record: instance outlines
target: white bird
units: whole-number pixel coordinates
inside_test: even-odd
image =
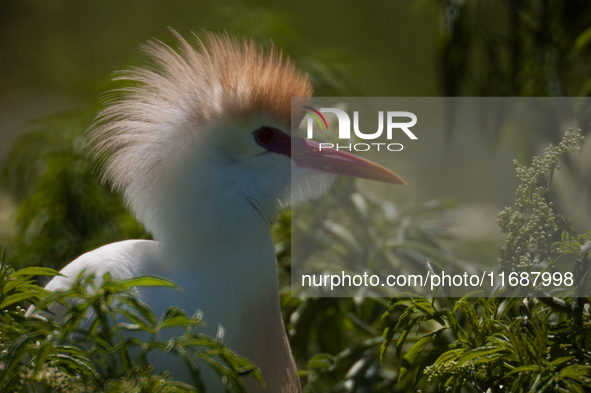
[[[290,134],[292,122],[299,123],[303,118],[291,119],[291,97],[310,97],[312,89],[306,75],[274,49],[266,53],[251,41],[210,34],[194,48],[175,32],[180,44],[178,52],[158,41],[149,42],[144,49],[154,63],[150,68],[137,68],[123,73],[117,78],[135,82],[133,86],[122,89],[100,114],[90,134],[94,155],[109,154],[102,174],[115,190],[121,191],[132,213],[153,235],[155,241],[131,240],[110,244],[81,256],[60,271],[66,277],[56,277],[45,287],[53,291],[67,287],[84,268],[100,277],[108,270],[113,277],[126,278],[147,274],[169,278],[184,288],[184,292],[161,289],[139,289],[139,297],[159,315],[171,306],[177,306],[191,315],[201,308],[211,330],[220,322],[226,331],[225,342],[231,349],[253,361],[261,369],[266,385],[265,389],[250,377],[245,381],[250,392],[289,393],[301,391],[280,311],[275,249],[270,233],[270,224],[280,209],[296,199],[303,200],[320,196],[332,183],[338,173],[387,182],[404,184],[399,177],[381,166],[347,153],[326,149],[318,152],[318,143]],[[175,379],[191,382],[182,359],[161,354],[150,359],[158,372],[168,370]],[[205,383],[213,393],[223,391],[219,378],[204,372]],[[293,169],[295,187],[291,189]]]

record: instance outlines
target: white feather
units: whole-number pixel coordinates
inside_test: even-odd
[[[101,277],[107,270],[115,277],[124,278],[147,274],[169,278],[185,289],[182,293],[166,288],[142,288],[137,294],[159,315],[171,306],[177,306],[190,315],[201,309],[209,326],[204,333],[215,335],[218,322],[227,330],[226,342],[232,349],[254,361],[261,369],[268,388],[263,389],[253,380],[248,381],[250,392],[295,393],[301,390],[281,318],[275,251],[269,230],[270,223],[282,206],[320,196],[328,189],[337,176],[299,168],[291,176],[290,159],[285,155],[267,152],[254,141],[252,132],[262,126],[272,126],[288,134],[292,122],[290,105],[292,97],[310,97],[312,88],[306,76],[274,50],[267,55],[251,41],[239,42],[228,37],[208,36],[208,46],[199,41],[199,52],[177,35],[182,46],[179,53],[159,42],[151,43],[146,50],[157,66],[151,69],[136,69],[121,76],[139,84],[125,89],[122,97],[112,100],[99,117],[90,137],[95,156],[109,155],[104,167],[104,177],[123,194],[132,211],[158,241],[128,241],[112,244],[83,255],[62,270],[66,278],[56,277],[46,288],[53,290],[67,287],[85,268]],[[191,382],[182,359],[160,354],[150,358],[158,373],[168,369],[175,379]],[[205,381],[211,392],[222,392],[221,383],[210,373],[205,373]]]

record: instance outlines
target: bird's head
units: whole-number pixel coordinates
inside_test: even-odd
[[[310,98],[312,90],[308,77],[273,48],[266,52],[251,41],[209,34],[205,41],[197,40],[197,47],[193,47],[174,31],[180,43],[178,51],[158,41],[149,42],[143,48],[153,62],[149,67],[137,68],[121,73],[118,78],[130,81],[130,85],[117,91],[100,115],[89,136],[94,156],[104,158],[103,176],[117,190],[123,191],[124,197],[138,218],[153,232],[158,232],[164,216],[182,218],[199,216],[198,211],[212,209],[217,201],[232,206],[250,206],[265,220],[271,219],[281,205],[317,197],[329,188],[337,174],[342,174],[393,183],[404,183],[398,176],[378,165],[350,154],[329,149],[319,151],[317,143],[291,134],[292,124],[299,124],[302,118],[291,118],[291,97]]]

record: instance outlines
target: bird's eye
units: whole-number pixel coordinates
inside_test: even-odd
[[[254,132],[255,138],[258,144],[264,147],[268,146],[270,144],[275,141],[276,135],[276,130],[271,127],[265,126],[260,128]]]

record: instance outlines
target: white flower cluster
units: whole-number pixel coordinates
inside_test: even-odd
[[[30,380],[32,379],[43,386],[50,388],[51,391],[63,393],[70,392],[76,393],[79,392],[84,392],[84,387],[65,373],[55,366],[54,362],[49,362],[49,364],[44,364],[37,374],[33,376],[34,372],[33,368],[28,368],[26,372],[20,374],[21,381],[21,385],[24,384],[25,380]]]
[[[499,259],[500,266],[513,270],[521,270],[546,259],[556,251],[551,238],[558,230],[558,223],[559,217],[554,208],[553,203],[548,200],[548,189],[544,182],[547,174],[551,175],[554,169],[559,169],[559,158],[564,154],[580,150],[579,144],[584,138],[579,131],[575,132],[568,130],[560,143],[556,146],[551,145],[545,149],[542,157],[534,157],[531,166],[524,166],[514,161],[516,174],[521,183],[517,189],[516,196],[515,209],[507,207],[499,215],[497,221],[503,233],[507,233],[507,238]]]
[[[457,378],[460,384],[466,384],[470,375],[476,373],[477,369],[475,364],[472,362],[466,362],[458,366],[457,361],[449,361],[444,363],[434,364],[425,368],[424,373],[428,378],[428,382],[434,384],[443,381],[447,381],[452,377]],[[451,390],[452,386],[450,385],[447,390]]]

